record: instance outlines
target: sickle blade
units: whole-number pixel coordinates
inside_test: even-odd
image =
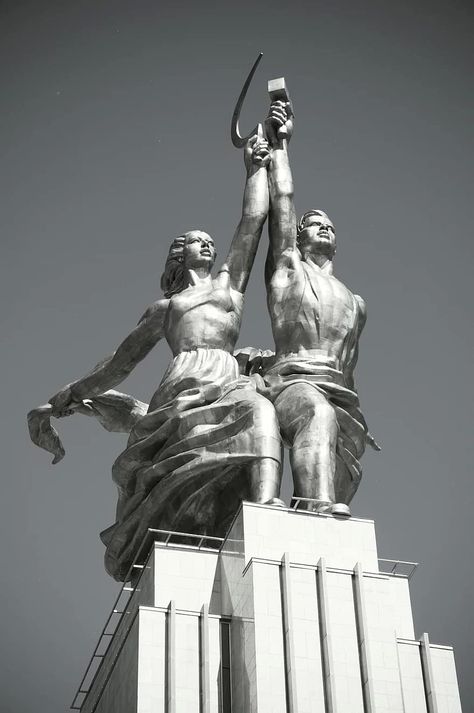
[[[259,63],[263,55],[264,54],[260,52],[244,84],[238,99],[233,113],[231,125],[231,137],[233,145],[237,148],[242,148],[251,137],[256,134],[258,130],[258,126],[257,125],[247,137],[241,137],[239,127],[239,120],[241,111],[247,92]]]

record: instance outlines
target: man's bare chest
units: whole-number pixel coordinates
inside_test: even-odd
[[[270,302],[278,313],[285,318],[291,314],[295,319],[313,314],[317,317],[319,322],[342,323],[349,327],[353,324],[357,316],[357,303],[353,294],[345,285],[332,275],[319,274],[314,270],[301,270],[288,274],[285,280],[277,279],[272,281],[270,287]]]

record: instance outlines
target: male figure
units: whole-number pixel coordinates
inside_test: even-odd
[[[278,130],[284,126],[289,140],[292,132],[291,105],[277,101],[272,103],[266,125],[267,135],[272,146],[272,160],[268,169],[270,202],[269,232],[270,242],[266,268],[267,297],[276,351],[275,363],[266,373],[265,379],[279,418],[282,438],[290,450],[290,459],[294,483],[294,498],[310,498],[314,502],[300,501],[301,508],[350,516],[348,505],[358,486],[361,475],[359,459],[364,452],[366,441],[378,448],[368,433],[366,423],[360,411],[353,375],[358,353],[358,341],[366,319],[365,303],[360,296],[355,295],[333,275],[333,260],[336,248],[334,225],[322,210],[307,211],[297,225],[294,203],[293,185],[286,140],[278,138]]]

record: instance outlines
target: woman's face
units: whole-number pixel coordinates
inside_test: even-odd
[[[214,264],[216,256],[216,252],[213,239],[206,233],[200,230],[194,230],[186,233],[183,251],[183,260],[185,268],[192,269],[207,267],[209,272]]]

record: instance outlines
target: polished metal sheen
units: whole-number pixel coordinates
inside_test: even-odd
[[[108,430],[129,433],[128,444],[111,469],[118,489],[117,521],[100,534],[106,547],[105,568],[115,578],[123,581],[149,528],[223,536],[243,499],[279,506],[282,442],[289,447],[295,494],[300,508],[346,515],[362,474],[359,462],[367,441],[376,447],[360,411],[353,375],[357,358],[359,337],[366,319],[365,303],[334,277],[332,267],[335,250],[335,226],[321,210],[308,211],[297,225],[293,199],[293,184],[287,147],[293,132],[293,111],[283,78],[268,83],[272,102],[263,137],[262,124],[250,139],[241,139],[238,129],[238,115],[257,61],[241,94],[231,123],[234,143],[243,146],[246,171],[242,215],[225,261],[213,278],[211,273],[216,257],[215,241],[203,230],[189,230],[172,241],[161,283],[164,296],[149,307],[134,329],[110,357],[103,360],[88,374],[66,385],[44,405],[27,414],[32,441],[53,454],[55,464],[64,457],[64,448],[49,420],[78,412],[95,417]],[[250,349],[234,352],[242,320],[244,295],[267,215],[269,219],[269,249],[266,268],[268,302],[276,353]],[[172,353],[172,360],[148,405],[114,390],[162,338],[166,340]]]

